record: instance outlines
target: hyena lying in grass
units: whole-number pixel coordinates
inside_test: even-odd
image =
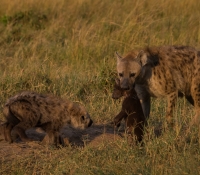
[[[122,97],[123,96],[125,96],[125,100],[124,98],[122,105],[122,108],[120,112],[114,119],[114,125],[118,127],[120,126],[120,123],[123,118],[125,120],[126,130],[127,133],[129,138],[130,138],[129,141],[132,142],[133,138],[133,132],[136,137],[136,140],[140,142],[143,138],[144,127],[145,123],[145,119],[141,105],[138,97],[133,87],[130,91],[127,91],[121,88],[119,79],[116,79],[116,83],[115,83],[113,92],[112,97],[114,99],[118,99]]]
[[[11,135],[11,131],[13,131],[20,137],[22,141],[27,142],[32,140],[26,136],[25,130],[34,127],[41,127],[47,134],[42,142],[47,142],[49,144],[54,144],[58,145],[60,142],[61,136],[60,138],[59,130],[67,123],[72,125],[73,127],[83,129],[87,127],[90,127],[92,123],[90,116],[83,105],[66,100],[50,95],[43,95],[33,92],[29,92],[25,91],[14,96],[8,99],[3,109],[3,113],[7,122],[3,125],[4,131],[5,140],[11,143],[13,142]]]
[[[168,123],[173,124],[172,117],[178,95],[184,94],[186,98],[189,102],[195,106],[196,114],[191,124],[195,123],[199,123],[200,107],[200,53],[192,47],[186,46],[163,46],[159,47],[148,47],[139,52],[130,52],[123,58],[117,54],[117,67],[118,75],[120,79],[120,87],[126,90],[133,88],[133,84],[136,84],[135,89],[142,105],[145,117],[148,117],[150,112],[150,96],[155,97],[167,97],[168,105],[166,114]]]

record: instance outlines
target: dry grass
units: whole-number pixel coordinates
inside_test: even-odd
[[[38,0],[1,0],[0,13],[0,90],[0,102],[2,106],[6,99],[21,90],[34,90],[40,92],[49,92],[61,96],[67,97],[71,100],[80,101],[86,105],[95,123],[105,123],[110,122],[120,109],[120,103],[111,99],[112,85],[116,70],[116,60],[113,52],[125,53],[132,49],[149,45],[190,45],[200,49],[200,23],[199,19],[200,13],[200,0],[194,0],[143,1],[119,0],[79,0],[75,1],[71,0],[48,0],[44,1]],[[69,147],[57,150],[50,147],[32,147],[24,154],[10,155],[10,157],[1,157],[0,174],[121,174],[178,174],[200,174],[200,152],[199,129],[194,127],[186,137],[185,128],[194,114],[193,109],[184,99],[180,100],[175,115],[177,123],[175,130],[169,130],[162,133],[157,139],[154,135],[154,128],[159,128],[164,119],[166,104],[164,99],[152,99],[151,116],[145,137],[145,147],[138,146],[131,148],[127,145],[126,140],[111,142],[99,142],[99,146],[94,147],[76,148]],[[0,119],[4,119],[1,113]],[[9,149],[12,150],[12,144]]]

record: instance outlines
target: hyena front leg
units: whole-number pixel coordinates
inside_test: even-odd
[[[150,106],[151,108],[150,103],[150,96],[145,87],[144,87],[140,85],[135,85],[135,90],[139,99],[140,99],[140,101],[144,115],[146,119],[148,119],[150,114]]]
[[[56,146],[60,143],[60,139],[59,136],[60,138],[59,132],[54,130],[52,126],[52,122],[49,122],[41,125],[40,126],[47,134],[42,141],[42,144],[46,145],[48,144],[52,145],[55,144]]]
[[[121,123],[122,119],[125,119],[126,121],[127,116],[128,116],[126,112],[123,110],[121,111],[120,112],[114,119],[114,125],[115,127],[119,127],[120,125],[120,121]]]
[[[178,92],[172,92],[174,93],[170,93],[167,97],[167,104],[166,119],[168,124],[172,125],[174,124],[173,119],[173,112],[175,108],[176,105]]]

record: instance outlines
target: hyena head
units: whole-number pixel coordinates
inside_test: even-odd
[[[79,103],[73,103],[70,107],[69,109],[70,113],[71,120],[70,123],[74,128],[84,129],[91,126],[93,122],[89,115],[84,106]]]
[[[147,55],[143,52],[145,51],[140,51],[140,53],[138,54],[131,53],[129,54],[125,57],[124,58],[122,57],[116,52],[117,58],[117,70],[120,81],[120,87],[125,90],[127,90],[132,89],[134,84],[136,80],[139,76],[142,70],[143,66],[145,66],[147,62]]]

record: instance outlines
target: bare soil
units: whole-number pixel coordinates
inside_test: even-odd
[[[111,143],[116,141],[120,141],[124,140],[125,136],[125,129],[124,122],[122,122],[120,128],[117,129],[119,130],[114,129],[114,128],[113,124],[109,123],[105,124],[94,124],[90,127],[84,130],[81,130],[73,128],[69,126],[65,126],[61,131],[61,136],[69,142],[68,146],[79,147],[85,147],[83,146],[97,147],[105,143]],[[5,141],[3,133],[0,127],[0,162],[2,161],[3,162],[11,160],[17,156],[27,156],[34,150],[36,150],[41,149],[39,150],[45,149],[45,144],[44,146],[41,142],[46,135],[46,134],[42,129],[38,127],[39,128],[32,128],[27,130],[26,132],[27,136],[33,140],[34,141],[28,142],[23,142],[18,138],[12,143],[11,144]],[[156,131],[154,129],[155,135],[159,136],[161,133],[159,127]],[[0,125],[4,122],[0,121]]]
[[[73,127],[66,126],[61,130],[61,134],[64,139],[65,137],[68,141],[69,139],[70,146],[82,147],[86,145],[88,145],[92,147],[96,147],[103,143],[106,141],[112,142],[119,139],[123,139],[124,137],[124,129],[118,130],[116,134],[116,132],[112,124],[100,124],[98,125],[92,125],[91,127],[84,130],[80,130],[72,128]],[[22,142],[19,138],[14,141],[13,143],[9,143],[4,140],[4,136],[2,132],[0,132],[0,151],[1,159],[4,161],[10,160],[14,157],[18,155],[24,155],[24,156],[28,155],[31,150],[36,149],[42,149],[45,147],[41,143],[46,134],[41,128],[32,128],[28,130],[27,129],[26,134],[34,141],[28,143]]]

